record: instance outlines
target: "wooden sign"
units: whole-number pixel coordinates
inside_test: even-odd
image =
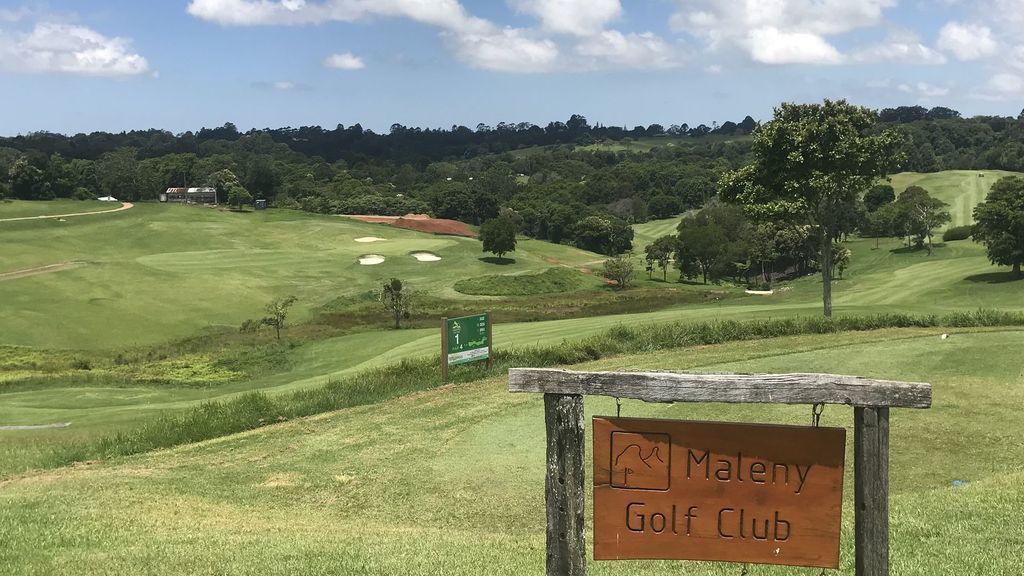
[[[593,421],[594,463],[594,556],[595,560],[664,559],[723,561],[829,568],[838,568],[846,429],[789,426],[594,417]]]

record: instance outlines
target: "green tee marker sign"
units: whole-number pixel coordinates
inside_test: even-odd
[[[456,318],[442,318],[442,359],[443,377],[447,377],[448,366],[468,363],[482,360],[486,360],[489,367],[491,362],[491,328],[488,313]]]

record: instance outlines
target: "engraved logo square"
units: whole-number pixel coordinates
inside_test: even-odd
[[[614,488],[637,490],[668,490],[670,486],[671,452],[671,439],[668,434],[658,433],[640,433],[615,431],[611,433],[611,470],[610,486]]]

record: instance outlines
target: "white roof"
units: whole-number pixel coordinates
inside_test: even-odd
[[[97,198],[100,201],[110,202],[114,202],[118,201],[117,199],[111,196],[106,196]]]

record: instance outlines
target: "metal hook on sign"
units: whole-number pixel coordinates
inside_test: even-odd
[[[817,403],[812,406],[812,426],[819,427],[821,415],[824,409],[825,405],[824,403]]]
[[[617,418],[621,416],[621,402],[620,398],[616,397],[615,396],[616,406],[616,416]]]

